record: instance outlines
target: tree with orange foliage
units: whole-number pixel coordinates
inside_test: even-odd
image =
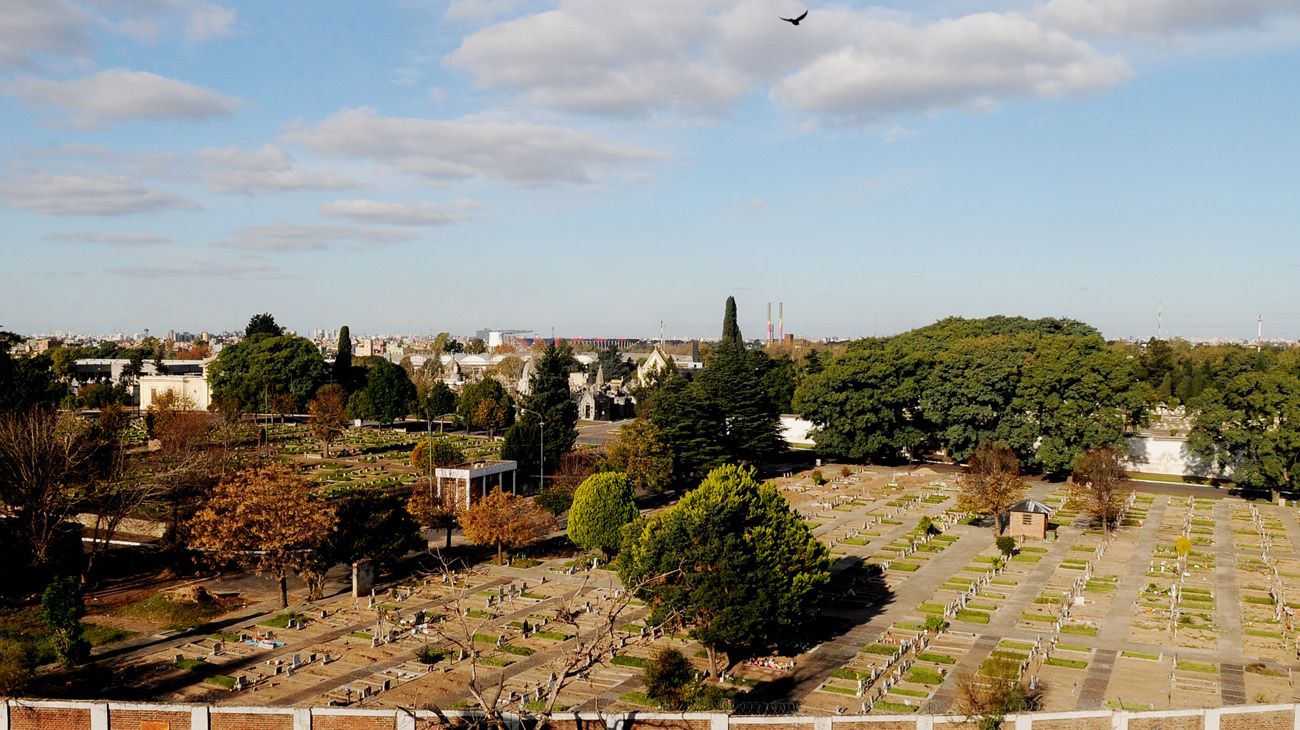
[[[324,457],[328,457],[330,445],[336,438],[346,430],[349,421],[346,408],[347,393],[343,387],[337,384],[328,384],[321,387],[317,392],[314,399],[308,404],[308,411],[311,419],[308,424],[309,429],[321,444]]]
[[[1002,534],[1002,517],[1010,507],[1020,501],[1027,487],[1020,475],[1020,461],[1006,444],[985,441],[977,447],[969,460],[967,472],[960,477],[961,490],[958,497],[957,505],[959,509],[970,512],[992,513],[994,535]]]
[[[554,517],[535,504],[533,500],[502,491],[498,488],[464,512],[460,519],[462,529],[468,541],[482,545],[491,544],[497,547],[497,562],[501,563],[504,546],[516,547],[529,545],[541,539],[557,527]]]
[[[259,574],[268,573],[278,581],[282,608],[287,607],[287,574],[301,567],[312,550],[321,544],[334,525],[335,516],[333,507],[312,497],[310,483],[298,472],[288,467],[274,466],[240,472],[218,484],[206,507],[190,521],[190,547],[205,553],[209,561],[216,564],[234,562]]]

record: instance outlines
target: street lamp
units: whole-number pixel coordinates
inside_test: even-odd
[[[544,429],[545,423],[541,414],[535,411],[519,406],[518,410],[524,413],[530,413],[536,416],[539,421],[539,440],[540,444],[539,449],[539,490],[544,489]]]

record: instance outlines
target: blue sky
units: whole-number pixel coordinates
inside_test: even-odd
[[[261,310],[299,331],[349,324],[354,333],[469,332],[482,327],[527,328],[563,336],[653,336],[664,319],[670,336],[716,335],[725,296],[735,294],[746,335],[761,335],[767,302],[785,301],[786,331],[815,337],[888,334],[951,315],[1071,316],[1097,325],[1110,337],[1150,336],[1162,301],[1167,334],[1250,338],[1262,313],[1267,335],[1300,339],[1300,142],[1300,0],[1080,0],[801,4],[803,0],[556,0],[454,0],[450,2],[254,3],[193,0],[0,0],[0,222],[1,328],[25,331],[233,330]],[[811,13],[798,28],[779,21],[806,9]]]

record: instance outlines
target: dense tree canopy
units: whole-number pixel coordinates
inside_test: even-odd
[[[481,427],[476,420],[481,401],[488,400],[502,404],[513,419],[513,401],[503,386],[495,378],[485,378],[465,386],[457,400],[456,406],[457,418],[465,428],[472,429]]]
[[[1189,436],[1189,450],[1199,458],[1206,473],[1228,476],[1244,489],[1276,491],[1300,489],[1300,355],[1290,350],[1260,370],[1244,370],[1207,390],[1194,400],[1192,412],[1196,423]]]
[[[475,544],[496,546],[497,560],[501,560],[504,547],[521,547],[529,545],[545,537],[555,526],[554,518],[532,500],[496,489],[464,512],[460,519],[465,538]]]
[[[256,335],[260,335],[279,336],[285,333],[284,328],[278,325],[273,316],[269,313],[261,313],[251,317],[245,329],[245,337],[252,337]]]
[[[956,459],[966,459],[980,442],[995,440],[1008,444],[1025,464],[1050,473],[1066,474],[1078,456],[1094,446],[1120,444],[1126,431],[1143,420],[1151,392],[1138,378],[1138,364],[1120,349],[1109,347],[1091,327],[1068,320],[995,317],[981,320],[948,319],[898,336],[857,341],[819,373],[805,378],[795,394],[795,409],[817,425],[816,441],[822,452],[849,458],[888,461],[919,457],[926,449],[945,450]]]
[[[642,494],[656,493],[667,487],[673,475],[673,452],[660,438],[656,427],[650,421],[638,418],[621,426],[618,438],[607,446],[606,463],[616,471],[625,473],[634,490]]]
[[[370,416],[382,423],[388,423],[406,416],[414,404],[416,395],[415,388],[403,368],[383,358],[371,357],[367,365],[365,390],[370,408]]]
[[[521,474],[530,476],[538,473],[542,451],[538,429],[538,414],[543,422],[545,463],[557,464],[562,456],[572,449],[577,437],[577,409],[570,392],[568,375],[576,365],[571,349],[567,344],[550,343],[535,357],[528,394],[522,401],[523,409],[519,421],[506,432],[502,448],[502,458],[518,461]]]
[[[242,411],[258,411],[269,407],[272,398],[286,394],[299,406],[304,405],[327,379],[327,369],[319,348],[309,340],[293,335],[256,334],[235,344],[223,348],[215,361],[209,367],[208,376],[214,399],[219,402],[228,401]]]
[[[350,378],[353,361],[353,348],[348,325],[343,325],[339,331],[336,355],[332,368],[334,381],[347,387]]]
[[[617,551],[621,540],[623,527],[637,518],[639,513],[634,500],[633,489],[626,475],[620,472],[600,472],[590,476],[577,488],[569,512],[567,527],[568,536],[577,546],[590,550],[599,550],[607,556]]]
[[[59,403],[67,390],[58,382],[52,367],[52,360],[47,355],[21,356],[12,353],[13,349],[22,342],[22,337],[14,333],[0,331],[0,412],[25,410],[32,407],[52,407]]]
[[[690,635],[707,648],[716,674],[716,650],[764,650],[796,624],[803,609],[811,604],[829,580],[829,554],[774,486],[756,482],[752,470],[726,465],[712,471],[699,487],[686,494],[675,506],[627,529],[617,566],[624,585],[634,586],[651,608],[650,621],[689,628]]]

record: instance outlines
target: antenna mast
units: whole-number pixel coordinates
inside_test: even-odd
[[[660,323],[659,338],[659,346],[662,351],[665,341],[665,321],[661,319]]]
[[[1262,348],[1262,325],[1263,319],[1262,314],[1257,317],[1257,332],[1256,349],[1258,353]]]
[[[1162,332],[1163,308],[1162,301],[1158,301],[1156,320],[1157,327],[1156,332],[1156,339],[1159,340],[1163,339]]]

